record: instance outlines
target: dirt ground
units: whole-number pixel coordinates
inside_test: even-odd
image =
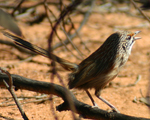
[[[113,80],[112,85],[106,88],[102,92],[102,97],[106,99],[116,107],[121,113],[132,116],[150,118],[150,113],[149,109],[145,104],[140,102],[139,99],[144,96],[145,98],[147,95],[149,82],[150,56],[150,26],[147,21],[140,17],[133,16],[123,13],[120,12],[116,13],[103,13],[105,14],[97,13],[93,13],[86,24],[79,33],[91,52],[89,53],[85,50],[84,46],[80,44],[78,38],[74,39],[74,44],[85,54],[84,58],[85,58],[97,49],[105,40],[109,35],[113,33],[117,30],[125,30],[134,32],[139,30],[142,32],[136,36],[143,38],[139,40],[134,44],[129,60],[120,72],[118,77]],[[18,55],[24,59],[30,57],[30,56],[21,52],[10,46],[0,44],[0,67],[6,68],[12,74],[17,74],[24,77],[41,81],[45,81],[50,82],[50,67],[48,66],[49,60],[39,55],[33,57],[33,60],[38,62],[19,62]],[[52,114],[50,101],[32,102],[36,99],[28,97],[40,96],[44,96],[41,94],[25,90],[19,90],[15,92],[18,97],[29,98],[24,100],[20,98],[20,103],[30,102],[22,105],[23,108],[30,120],[50,120],[54,119],[53,112]],[[47,40],[50,30],[49,24],[46,19],[41,23],[30,26],[22,22],[18,21],[18,24],[27,40],[43,48],[47,48]],[[2,107],[2,105],[14,104],[13,100],[7,98],[11,97],[10,93],[5,88],[0,88],[0,115],[18,120],[22,119],[19,111],[15,105]],[[69,52],[65,51],[62,47],[55,50],[54,53],[61,57],[73,62],[78,63],[81,61],[72,56]],[[92,105],[90,100],[84,91],[80,91],[75,89],[73,91],[77,99],[87,104]],[[70,111],[61,112],[55,111],[55,112],[59,119],[66,120],[66,119],[71,120],[72,116]],[[94,90],[91,90],[90,92],[101,109],[107,110],[110,109],[108,106],[99,100],[94,96]],[[59,71],[58,72],[61,76],[65,84],[67,84],[67,74],[69,74],[58,65]],[[55,107],[63,102],[61,98],[55,97],[53,98]],[[79,21],[83,19],[83,17],[79,15],[80,16],[74,16],[73,22]],[[134,86],[127,87],[127,85],[135,83],[135,82],[139,76],[141,77],[139,82]],[[55,78],[53,83],[60,84],[59,79]],[[11,41],[11,40],[0,34],[1,39],[3,39]],[[70,46],[69,47],[74,53],[75,51]],[[48,95],[42,99],[50,97]],[[137,102],[133,102],[134,99]],[[54,44],[58,42],[57,40]],[[75,26],[78,27],[78,24]],[[0,118],[0,120],[4,118]]]

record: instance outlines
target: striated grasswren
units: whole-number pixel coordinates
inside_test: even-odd
[[[126,63],[131,52],[132,47],[135,42],[135,40],[140,39],[140,37],[136,37],[134,36],[140,32],[140,31],[133,32],[123,31],[119,31],[109,36],[103,44],[93,53],[88,57],[82,61],[79,65],[72,63],[57,56],[53,54],[52,53],[52,58],[66,69],[68,70],[72,70],[73,71],[69,76],[69,82],[68,84],[70,89],[74,88],[81,89],[85,90],[88,95],[90,98],[94,106],[98,106],[97,105],[88,91],[88,89],[90,89],[94,88],[95,90],[95,95],[113,109],[114,111],[119,112],[115,107],[103,98],[100,95],[101,90],[106,86],[106,84],[113,80],[118,74],[123,65]],[[46,57],[49,57],[49,52],[28,42],[19,37],[6,32],[2,33],[16,41],[15,42],[15,43],[28,49],[38,54],[40,54]]]
[[[69,88],[76,88],[85,90],[92,101],[93,105],[96,106],[96,104],[88,91],[88,89],[94,88],[95,90],[95,95],[101,100],[111,107],[114,110],[118,112],[118,110],[112,105],[107,101],[100,96],[100,93],[101,91],[106,85],[108,83],[115,78],[118,74],[123,65],[126,63],[131,52],[132,47],[135,42],[135,40],[140,39],[140,37],[136,37],[134,36],[140,32],[141,31],[137,31],[133,33],[132,32],[124,31],[120,31],[110,35],[100,48],[99,48],[93,53],[79,64],[78,66],[79,66],[77,71],[70,74],[69,77]]]

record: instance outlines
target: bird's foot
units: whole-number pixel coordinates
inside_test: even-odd
[[[101,108],[95,103],[95,101],[93,105],[95,105],[91,107],[93,108]]]
[[[119,113],[121,112],[115,108],[116,109],[112,108],[110,111],[110,109],[106,111],[110,112],[114,112]]]

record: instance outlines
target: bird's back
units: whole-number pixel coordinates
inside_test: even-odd
[[[69,84],[68,82],[69,88],[87,89],[92,88],[102,88],[111,80],[115,77],[116,77],[119,71],[118,70],[120,69],[116,68],[115,63],[116,57],[118,57],[118,52],[120,41],[120,34],[118,33],[113,33],[103,44],[103,45],[99,48],[92,54],[87,58],[80,63],[79,66],[79,70],[76,72],[70,74],[69,77]],[[108,74],[111,73],[110,75]]]

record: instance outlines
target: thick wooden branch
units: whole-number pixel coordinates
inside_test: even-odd
[[[77,110],[73,111],[81,115],[85,118],[95,119],[108,120],[128,120],[150,120],[150,119],[142,118],[133,117],[122,114],[112,112],[110,113],[106,111],[96,108],[94,108],[91,106],[81,102],[76,99],[76,98],[68,89],[56,84],[34,80],[29,79],[21,76],[12,74],[13,80],[13,85],[14,85],[16,89],[23,89],[27,90],[41,93],[50,94],[56,95],[60,97],[64,100],[64,103],[63,103],[55,108],[59,111],[70,110],[70,108],[68,104],[68,97],[70,98],[69,100],[72,100],[74,104],[76,109]],[[4,74],[0,74],[0,87],[5,87],[3,80],[7,81],[8,83],[8,76]]]

